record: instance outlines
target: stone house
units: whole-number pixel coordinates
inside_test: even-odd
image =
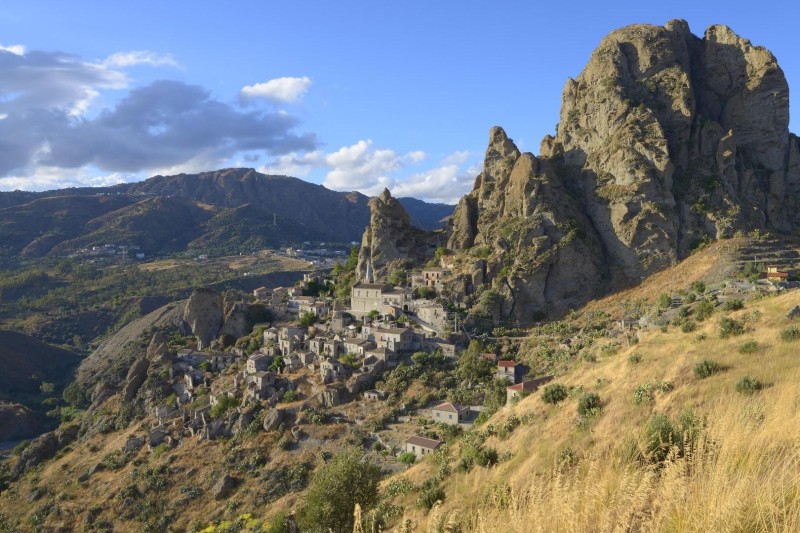
[[[382,361],[387,368],[393,368],[397,366],[398,360],[397,352],[384,347],[378,347],[365,351],[365,358],[373,357],[377,360]]]
[[[442,445],[442,441],[418,436],[412,436],[407,439],[406,444],[406,452],[414,453],[417,458],[421,458],[425,456],[433,453]]]
[[[441,289],[444,278],[450,275],[450,271],[440,267],[429,267],[422,270],[422,275],[425,286],[437,290]]]
[[[396,352],[411,351],[418,348],[420,344],[413,331],[407,328],[375,328],[373,334],[375,343],[379,347],[385,347]]]
[[[246,370],[248,374],[254,374],[258,372],[266,371],[272,362],[273,357],[263,353],[254,353],[248,357],[246,365]]]
[[[341,311],[334,311],[331,319],[330,326],[331,330],[336,331],[341,331],[351,324],[353,318],[348,314]]]
[[[524,370],[524,366],[512,360],[499,360],[497,362],[496,379],[503,379],[513,384],[521,381]]]
[[[274,393],[274,387],[276,380],[276,375],[272,372],[258,372],[255,374],[247,377],[245,392],[245,398],[249,400],[259,400],[266,399]]]
[[[427,302],[420,304],[417,308],[417,316],[421,321],[438,330],[443,329],[446,324],[447,315],[444,306],[436,302],[427,301]]]
[[[552,376],[548,376],[531,380],[526,380],[514,385],[508,386],[506,390],[507,394],[506,406],[510,405],[513,401],[517,401],[534,392],[542,385],[552,380]]]
[[[366,352],[367,351],[376,347],[375,343],[368,339],[354,338],[348,338],[343,343],[343,348],[345,352],[360,357],[364,357]]]
[[[469,407],[448,402],[436,406],[432,410],[432,417],[433,421],[451,425],[457,425],[461,422],[467,419],[469,412]]]
[[[184,375],[184,383],[187,390],[192,391],[197,387],[204,384],[204,379],[203,372],[197,369],[189,369]]]
[[[365,391],[363,395],[365,400],[372,401],[381,401],[386,398],[386,392],[375,389],[370,389],[372,390]]]
[[[277,342],[279,339],[279,331],[276,327],[271,327],[264,330],[263,335],[263,341],[265,345],[269,342]]]
[[[326,384],[342,379],[346,379],[350,375],[350,371],[348,367],[337,360],[337,359],[328,357],[320,362],[320,373],[323,383]]]
[[[298,326],[285,326],[280,329],[278,339],[282,339],[289,338],[296,336],[303,340],[305,336],[305,328]]]
[[[304,348],[304,344],[301,338],[296,335],[288,338],[282,338],[279,342],[279,348],[281,353],[285,356],[291,353]]]
[[[261,301],[270,300],[272,295],[272,290],[266,287],[261,287],[254,289],[253,294],[257,301]]]
[[[209,354],[208,360],[211,364],[211,370],[217,372],[218,372],[227,368],[234,364],[237,360],[237,356],[235,354],[219,352]]]
[[[292,296],[287,303],[289,312],[297,312],[302,306],[307,305],[311,305],[315,302],[315,298],[311,296]]]
[[[365,283],[359,282],[354,285],[351,291],[351,309],[353,314],[357,317],[362,317],[366,315],[371,311],[376,311],[381,312],[385,305],[391,305],[408,312],[412,302],[412,295],[411,291],[395,288],[387,284],[381,284]]]
[[[324,316],[328,313],[330,309],[328,305],[322,302],[313,302],[311,303],[300,303],[298,310],[298,318],[300,318],[305,314],[309,313],[312,314],[318,318],[320,318]]]

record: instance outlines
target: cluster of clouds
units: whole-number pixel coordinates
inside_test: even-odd
[[[414,171],[422,163],[427,161],[428,157],[424,151],[413,151],[401,154],[391,149],[375,147],[372,140],[360,140],[355,144],[327,153],[320,150],[303,153],[291,153],[280,156],[258,170],[265,173],[301,177],[305,177],[316,171],[324,172],[323,185],[333,190],[346,191],[357,190],[368,195],[377,195],[386,187],[397,197],[409,196],[430,201],[455,204],[460,197],[471,189],[476,176],[482,169],[473,161],[472,154],[466,151],[459,151],[451,154],[425,169]]]
[[[312,175],[330,189],[377,194],[386,186],[396,195],[452,203],[468,190],[480,169],[469,165],[470,153],[456,152],[423,170],[429,156],[420,150],[403,153],[375,146],[371,139],[325,152],[314,132],[298,132],[301,120],[285,108],[301,101],[313,83],[309,77],[283,77],[244,86],[233,101],[223,101],[201,86],[163,78],[137,87],[128,69],[138,66],[173,69],[183,69],[175,57],[144,50],[115,53],[97,62],[59,52],[28,51],[23,45],[0,46],[0,190],[24,189],[37,190],[70,186],[103,185],[141,179],[149,175],[210,170],[230,166],[232,161],[254,164],[269,161],[258,170],[304,178]]]
[[[50,175],[54,185],[61,186],[60,171],[71,170],[78,174],[90,166],[112,175],[133,174],[146,171],[204,165],[220,165],[240,152],[259,151],[272,156],[317,148],[318,143],[314,133],[295,133],[299,119],[283,110],[260,107],[245,107],[217,99],[202,87],[172,80],[158,80],[140,87],[132,87],[126,68],[141,65],[156,67],[180,67],[174,57],[146,51],[116,53],[99,62],[92,62],[59,52],[26,51],[22,45],[0,47],[0,187],[8,190],[10,182],[23,183],[26,176],[38,185]],[[89,112],[104,91],[125,91],[112,107],[103,107],[95,114]],[[279,96],[288,94],[283,84],[278,83]],[[270,86],[259,94],[265,98],[271,95]]]

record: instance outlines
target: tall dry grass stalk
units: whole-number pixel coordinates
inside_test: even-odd
[[[482,532],[615,532],[619,531],[700,532],[795,532],[800,531],[800,418],[798,411],[800,383],[796,386],[767,392],[753,398],[730,397],[718,403],[708,414],[707,428],[681,458],[674,455],[663,464],[655,465],[620,458],[619,447],[600,454],[583,458],[579,465],[570,469],[556,468],[549,473],[532,477],[528,484],[507,490],[505,496],[490,498],[465,512],[462,522],[463,530]]]

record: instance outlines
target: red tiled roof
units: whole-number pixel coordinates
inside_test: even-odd
[[[438,440],[417,436],[413,436],[408,438],[406,442],[409,444],[415,445],[430,449],[435,449],[443,443]]]
[[[458,413],[469,408],[468,407],[448,402],[435,406],[433,410],[443,411],[447,412]]]
[[[549,381],[550,381],[551,377],[544,377],[542,378],[538,378],[533,380],[529,380],[513,385],[507,387],[507,390],[515,391],[520,392],[531,392],[537,390],[540,385]]]
[[[497,362],[497,363],[499,367],[513,367],[517,365],[516,361],[510,360],[501,360]]]

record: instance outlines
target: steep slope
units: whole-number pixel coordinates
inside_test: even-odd
[[[130,205],[136,201],[129,196],[94,195],[92,196],[65,196],[36,199],[32,202],[10,207],[0,210],[0,254],[9,256],[18,255],[38,257],[49,253],[54,246],[66,240],[76,238],[83,232],[86,225],[90,220]]]
[[[500,128],[492,129],[483,172],[477,177],[473,191],[461,200],[451,220],[449,247],[459,252],[486,246],[486,271],[471,277],[478,282],[473,290],[494,290],[503,296],[495,317],[529,324],[538,316],[586,302],[596,295],[631,284],[686,257],[698,244],[756,230],[791,232],[800,226],[800,149],[796,137],[788,132],[788,86],[773,54],[742,39],[725,26],[711,26],[702,39],[691,34],[685,21],[671,21],[664,27],[637,24],[613,32],[600,43],[582,74],[566,83],[556,136],[543,139],[539,157],[521,153]],[[481,271],[484,263],[476,263],[471,270]]]

